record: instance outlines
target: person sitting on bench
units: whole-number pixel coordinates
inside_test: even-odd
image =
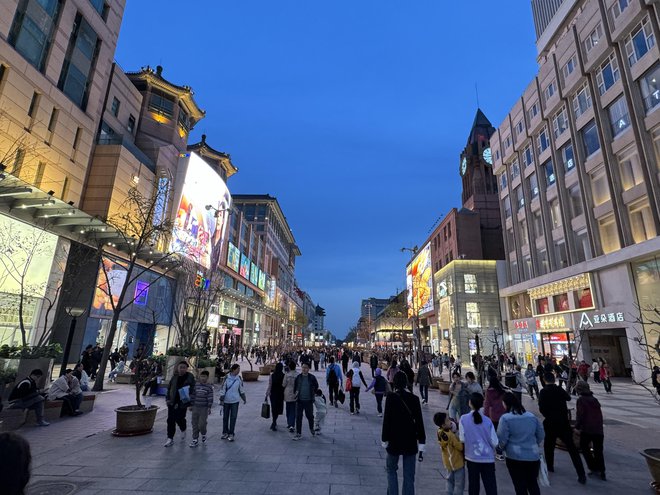
[[[73,393],[73,388],[79,387],[79,384],[74,384],[74,379],[76,380],[71,369],[67,369],[64,374],[52,383],[48,392],[48,400],[62,400],[64,403],[61,415],[67,414],[71,416],[77,416],[83,414],[80,410],[80,406],[82,402],[83,397],[82,393],[77,394]]]
[[[43,376],[43,372],[39,369],[33,369],[28,377],[20,381],[13,389],[10,395],[9,400],[10,404],[8,409],[21,409],[34,410],[36,417],[38,426],[47,426],[50,424],[44,420],[44,397],[40,393],[36,383]]]

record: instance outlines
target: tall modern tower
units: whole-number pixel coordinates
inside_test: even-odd
[[[531,2],[537,40],[542,34],[550,23],[552,19],[559,9],[565,0],[532,0]]]

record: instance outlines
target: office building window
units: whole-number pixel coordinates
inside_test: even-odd
[[[473,294],[478,292],[477,278],[475,274],[464,274],[464,282],[465,290],[464,288],[465,293],[471,293]]]
[[[587,232],[587,229],[582,230],[574,233],[575,237],[576,262],[581,262],[585,261],[591,258],[591,250]]]
[[[538,252],[539,275],[544,275],[549,272],[549,263],[547,251],[548,250],[544,249]]]
[[[630,0],[616,0],[610,9],[612,18],[616,20],[621,14],[630,4]]]
[[[602,95],[620,79],[620,72],[618,67],[618,63],[614,54],[611,54],[607,60],[600,66],[596,74],[596,80],[600,95]]]
[[[522,117],[517,123],[515,126],[516,134],[517,137],[521,136],[523,134],[524,130],[524,123]]]
[[[537,179],[536,173],[532,173],[528,178],[528,188],[530,192],[530,195],[532,199],[538,196],[539,194],[538,180]]]
[[[657,235],[655,227],[652,213],[650,208],[648,199],[645,199],[629,206],[629,217],[632,235],[634,242],[639,243],[649,239],[653,238]]]
[[[573,73],[576,67],[576,58],[574,54],[564,65],[562,69],[564,79],[568,78],[569,75]]]
[[[48,126],[48,130],[49,132],[53,132],[57,121],[58,113],[59,112],[57,108],[53,108],[49,121]]]
[[[640,86],[645,108],[648,111],[656,107],[660,101],[660,64],[656,63],[640,80]]]
[[[150,96],[148,108],[151,112],[170,118],[173,116],[174,108],[174,102],[171,96],[170,96],[165,93],[153,88]]]
[[[531,258],[528,254],[523,260],[522,267],[523,265],[523,276],[524,280],[529,280],[532,276],[532,263]]]
[[[564,172],[567,173],[575,168],[575,164],[574,153],[572,143],[568,143],[560,149],[560,153],[564,167]]]
[[[610,200],[610,195],[605,168],[602,166],[591,174],[591,184],[594,206],[598,206]]]
[[[555,138],[559,137],[563,132],[567,130],[568,126],[567,114],[565,108],[562,108],[555,116],[553,119],[553,124],[554,134]]]
[[[63,183],[61,197],[59,198],[63,201],[66,201],[68,197],[70,186],[70,181],[68,176],[65,176],[64,179]]]
[[[24,163],[25,157],[25,150],[22,148],[18,148],[14,153],[14,157],[13,161],[14,163],[11,172],[14,176],[20,176],[22,168]]]
[[[117,117],[119,112],[120,105],[120,101],[115,97],[113,97],[113,99],[111,107],[111,111],[114,116]]]
[[[589,157],[600,149],[600,143],[598,135],[598,131],[595,122],[592,120],[583,128],[581,132],[583,144],[584,146],[585,156]]]
[[[479,303],[475,302],[466,302],[467,326],[469,328],[480,328],[481,324],[479,308]]]
[[[544,102],[548,102],[556,92],[556,83],[553,79],[546,87],[544,91]]]
[[[78,127],[76,130],[72,147],[75,151],[77,149],[80,143],[80,141],[82,133],[82,128]]]
[[[61,0],[20,0],[9,32],[8,41],[25,59],[39,71],[43,71],[61,8]]]
[[[624,96],[622,95],[613,102],[608,108],[608,112],[612,134],[614,136],[616,136],[622,132],[630,126],[630,119],[626,102]]]
[[[521,247],[528,244],[528,233],[527,224],[525,219],[523,219],[523,220],[519,222],[519,229]]]
[[[131,114],[132,115],[129,115],[127,126],[127,130],[132,134],[134,132],[136,121],[135,117]]]
[[[613,214],[610,214],[598,221],[598,225],[603,253],[606,254],[620,249],[620,242]]]
[[[81,15],[77,14],[75,20],[74,27],[58,84],[58,88],[85,111],[92,76],[100,47],[100,41],[91,26]]]
[[[656,170],[660,171],[660,127],[656,127],[656,128],[652,130],[652,135],[655,154],[655,158]]]
[[[540,210],[538,210],[533,213],[534,229],[534,235],[535,239],[543,236],[544,231],[542,219]]]
[[[538,153],[540,154],[548,148],[550,144],[546,127],[544,127],[541,131],[537,137],[537,141]]]
[[[635,146],[631,146],[617,155],[617,160],[619,164],[620,168],[622,186],[624,191],[628,190],[638,184],[644,183],[644,177],[642,168],[638,154]]]
[[[90,2],[101,17],[105,20],[107,19],[108,9],[109,11],[109,5],[103,0],[90,0]]]
[[[562,226],[562,222],[561,211],[558,198],[551,201],[550,205],[551,221],[552,219],[553,229],[558,228]]]
[[[507,187],[507,177],[506,172],[500,175],[500,188],[502,191],[506,189]]]
[[[568,257],[567,253],[566,244],[564,240],[556,241],[554,247],[555,249],[555,255],[558,269],[564,268],[568,266]],[[567,310],[568,307],[560,309],[563,310]],[[557,305],[555,303],[555,309],[557,309]],[[567,298],[566,301],[567,304]]]
[[[509,196],[508,196],[504,198],[504,202],[505,218],[510,218],[512,214],[511,207],[511,201]]]
[[[586,39],[584,43],[586,52],[588,53],[596,46],[603,35],[603,31],[601,23],[598,24],[589,34]]]
[[[642,21],[642,23],[634,28],[631,35],[627,37],[625,45],[628,61],[630,66],[634,65],[641,58],[655,45],[655,37],[648,17]]]
[[[539,114],[539,108],[538,101],[535,101],[530,107],[528,111],[528,117],[530,121]]]
[[[511,168],[512,180],[512,181],[516,179],[520,174],[520,169],[519,164],[517,159],[512,162]]]
[[[515,241],[514,232],[512,228],[506,230],[506,238],[507,244],[509,251],[514,251],[515,249]]]
[[[33,117],[37,108],[40,95],[36,92],[33,92],[33,94],[30,105],[28,109],[27,115],[30,117]]]
[[[516,203],[516,207],[517,205],[516,211],[519,211],[524,208],[524,202],[525,204],[524,197],[522,187],[517,187],[515,191]]]
[[[46,166],[45,162],[41,161],[38,164],[34,180],[34,185],[39,188],[41,188],[45,172],[45,168]]]
[[[504,140],[504,149],[507,150],[510,146],[511,148],[512,140],[511,142],[511,137],[509,134]]]
[[[518,264],[516,260],[512,260],[510,265],[511,267],[510,273],[511,275],[511,281],[513,285],[519,283]]]
[[[546,187],[553,185],[556,181],[556,177],[552,160],[550,159],[543,164],[543,167],[545,175],[546,183]]]
[[[592,101],[588,85],[585,83],[575,94],[573,97],[573,107],[576,117],[580,116],[592,106]]]
[[[571,212],[573,218],[577,217],[583,214],[584,212],[582,200],[582,196],[579,183],[571,186],[568,191],[570,200]]]

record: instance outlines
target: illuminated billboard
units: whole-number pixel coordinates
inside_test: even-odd
[[[265,290],[266,284],[266,274],[261,270],[259,270],[258,285],[257,283],[258,287],[262,290]]]
[[[251,263],[249,259],[245,254],[241,254],[241,258],[239,270],[239,274],[245,279],[249,279],[250,266],[250,262]]]
[[[184,255],[193,261],[207,268],[211,268],[212,260],[217,259],[221,251],[229,215],[229,208],[231,204],[231,196],[222,178],[200,157],[194,153],[187,153],[179,158],[177,184],[183,184],[179,193],[174,225],[173,234],[170,250]]]
[[[240,261],[240,251],[233,243],[229,242],[228,244],[228,248],[227,265],[233,270],[238,273],[239,269]]]
[[[431,248],[429,243],[421,249],[413,260],[407,267],[406,281],[407,283],[407,293],[408,313],[409,317],[416,315],[418,316],[429,312],[433,310],[433,305],[432,288],[433,284],[432,271]]]
[[[259,270],[257,266],[254,262],[251,262],[250,277],[249,279],[251,283],[255,285],[255,287],[258,283],[258,274]]]

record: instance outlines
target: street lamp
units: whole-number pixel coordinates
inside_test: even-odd
[[[66,341],[65,348],[63,354],[61,368],[60,372],[60,376],[64,374],[67,368],[73,338],[77,321],[77,317],[78,318],[84,315],[86,311],[84,308],[74,307],[69,306],[65,307],[65,311],[72,319]]]
[[[217,219],[219,217],[222,212],[229,211],[229,208],[217,208],[212,205],[206,205],[205,208],[208,211],[212,210],[215,212],[214,215]]]

